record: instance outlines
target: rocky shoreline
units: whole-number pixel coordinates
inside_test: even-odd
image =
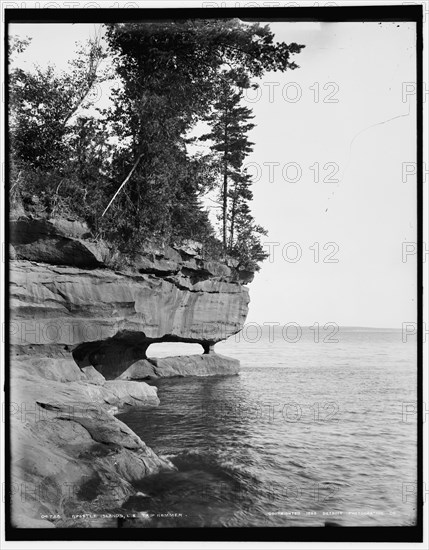
[[[10,301],[11,312],[10,343],[12,518],[14,527],[77,527],[94,525],[87,515],[119,512],[124,501],[135,493],[134,483],[145,476],[175,468],[170,461],[155,454],[137,435],[114,415],[130,407],[148,408],[159,405],[157,389],[143,381],[162,377],[185,376],[234,375],[239,373],[239,361],[214,353],[214,344],[241,330],[246,318],[249,299],[246,284],[253,274],[237,272],[234,266],[204,259],[196,247],[160,248],[150,244],[132,266],[123,261],[123,269],[112,269],[112,251],[104,244],[92,239],[87,227],[78,221],[37,219],[21,216],[11,222]],[[193,342],[202,345],[202,355],[155,358],[150,356],[150,345],[155,342]],[[118,520],[106,519],[109,524]]]

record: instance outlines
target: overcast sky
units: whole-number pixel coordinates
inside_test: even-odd
[[[415,78],[415,25],[411,23],[275,23],[270,25],[278,40],[305,44],[306,48],[295,59],[301,68],[282,74],[267,74],[262,81],[259,93],[249,92],[246,103],[253,108],[257,126],[250,136],[256,147],[247,162],[254,179],[253,211],[257,221],[267,229],[266,247],[273,252],[250,286],[251,303],[248,321],[311,324],[331,322],[347,326],[401,327],[402,323],[416,320],[416,257],[412,249],[416,239],[416,180],[412,172],[416,154],[416,117],[413,90]],[[33,43],[22,56],[20,64],[46,64],[49,60],[62,69],[73,54],[75,41],[84,39],[96,31],[95,25],[11,24],[10,33],[33,37]]]

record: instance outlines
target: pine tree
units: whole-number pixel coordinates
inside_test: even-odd
[[[234,174],[231,179],[232,183],[228,194],[230,199],[230,206],[228,218],[229,222],[229,231],[228,250],[232,251],[236,242],[238,233],[237,230],[237,223],[245,216],[250,216],[250,209],[247,203],[252,200],[253,196],[251,189],[251,177],[244,171]]]
[[[275,42],[273,33],[267,25],[244,22],[237,19],[218,20],[193,19],[161,22],[127,23],[108,25],[107,40],[114,55],[114,65],[123,85],[114,98],[114,107],[108,117],[122,144],[113,159],[113,179],[118,182],[111,190],[111,198],[103,213],[105,225],[109,223],[113,232],[121,228],[120,240],[136,243],[147,234],[156,235],[167,239],[195,235],[202,239],[212,236],[212,229],[203,215],[196,221],[193,215],[188,220],[180,203],[183,199],[189,206],[197,199],[201,190],[189,176],[189,156],[182,151],[190,132],[198,121],[205,120],[211,111],[214,151],[221,159],[222,187],[221,192],[223,253],[227,252],[228,243],[229,188],[234,176],[240,173],[244,156],[251,150],[245,133],[254,125],[249,125],[250,111],[240,105],[242,90],[249,87],[251,78],[261,78],[266,71],[284,71],[297,68],[290,56],[300,52],[303,46],[295,43]],[[204,184],[207,192],[212,186],[209,157],[202,172],[209,174]]]
[[[238,204],[240,189],[244,190],[243,186],[238,183],[243,180],[242,168],[245,157],[253,150],[253,144],[248,138],[247,134],[255,125],[249,122],[253,117],[251,110],[241,104],[243,93],[241,89],[236,89],[234,83],[224,78],[218,88],[218,97],[214,104],[212,112],[206,119],[211,125],[211,131],[199,138],[203,141],[210,140],[213,144],[211,148],[219,154],[219,160],[221,179],[220,193],[222,232],[222,242],[225,253],[232,241],[228,237],[228,218],[230,218],[230,236],[234,233],[236,208]],[[231,183],[235,187],[233,192],[230,188]]]

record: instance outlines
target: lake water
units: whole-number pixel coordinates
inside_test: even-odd
[[[158,454],[169,457],[179,470],[146,478],[138,486],[141,496],[130,498],[126,509],[140,514],[135,526],[165,527],[204,526],[323,526],[327,522],[347,526],[414,525],[416,514],[417,425],[415,412],[417,377],[415,336],[404,342],[401,331],[377,329],[334,328],[306,329],[300,334],[292,327],[287,333],[248,331],[245,338],[237,336],[215,346],[218,352],[241,360],[240,376],[166,379],[155,381],[161,405],[153,410],[133,410],[119,416]],[[192,346],[161,344],[150,348],[150,355],[160,356],[200,352]]]

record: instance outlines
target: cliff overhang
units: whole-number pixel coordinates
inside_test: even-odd
[[[233,261],[221,262],[203,257],[197,245],[191,243],[175,248],[151,243],[130,262],[126,257],[92,236],[86,225],[76,220],[46,220],[21,216],[10,223],[10,308],[11,378],[12,476],[14,487],[26,488],[26,496],[20,491],[13,495],[13,522],[16,527],[93,526],[89,519],[69,519],[83,511],[118,511],[125,500],[134,493],[135,482],[143,476],[174,467],[168,460],[158,456],[125,425],[116,418],[115,413],[129,407],[154,407],[159,403],[156,388],[143,382],[162,377],[225,375],[239,374],[239,361],[215,353],[214,346],[242,329],[248,312],[249,294],[245,285],[254,275],[239,271]],[[150,345],[159,342],[200,343],[202,354],[158,359],[150,356]],[[116,526],[109,520],[104,526]]]

